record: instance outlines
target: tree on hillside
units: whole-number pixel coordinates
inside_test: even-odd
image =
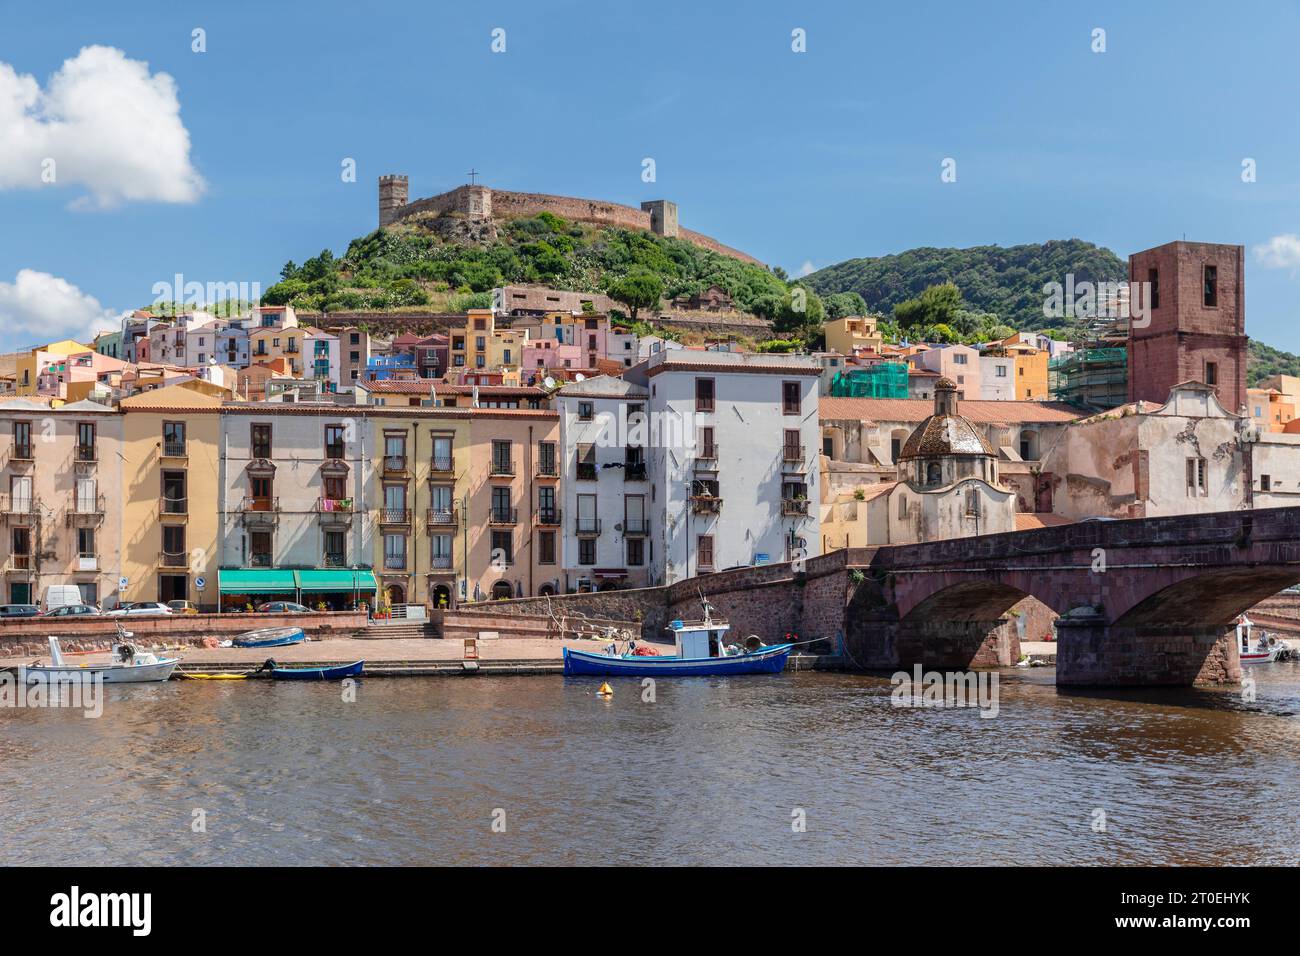
[[[827,320],[834,320],[848,316],[863,315],[867,312],[867,306],[862,296],[855,292],[842,292],[829,295],[824,298]]]
[[[607,290],[608,295],[615,300],[627,306],[630,313],[629,317],[632,322],[636,322],[639,309],[658,307],[664,292],[664,283],[659,276],[647,270],[637,270],[611,283]]]
[[[822,335],[825,316],[825,307],[819,296],[809,288],[796,283],[790,288],[776,313],[772,318],[774,331],[787,338],[796,337],[808,343]]]
[[[961,293],[955,284],[949,282],[930,286],[924,290],[918,298],[910,299],[900,303],[894,307],[894,317],[901,327],[907,329],[914,326],[949,325],[963,305]]]

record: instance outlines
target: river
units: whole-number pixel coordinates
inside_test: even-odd
[[[612,701],[597,699],[593,681],[549,677],[362,679],[348,703],[340,686],[264,682],[184,682],[107,688],[103,717],[89,720],[74,710],[0,710],[0,863],[10,864],[1036,864],[1294,864],[1300,861],[1300,663],[1252,667],[1258,699],[1245,703],[1239,690],[1061,691],[1051,669],[1003,669],[996,718],[982,718],[976,709],[896,709],[888,677],[804,672],[752,678],[660,681],[650,704],[636,682],[616,682]]]

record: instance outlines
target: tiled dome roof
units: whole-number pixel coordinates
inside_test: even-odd
[[[899,459],[952,455],[967,456],[993,456],[994,452],[982,433],[962,416],[934,414],[927,418],[914,430],[905,443]]]

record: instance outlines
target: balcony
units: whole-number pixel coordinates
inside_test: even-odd
[[[248,526],[259,526],[274,525],[278,520],[280,508],[278,497],[244,497],[241,502],[239,510],[244,524]]]
[[[412,519],[412,513],[411,509],[396,508],[380,508],[378,517],[379,523],[386,526],[410,526]]]
[[[595,463],[589,462],[579,462],[576,466],[576,480],[597,481],[597,467]]]
[[[647,466],[645,462],[625,462],[624,469],[624,481],[643,481],[647,480]]]
[[[323,525],[347,525],[351,522],[354,511],[354,501],[350,498],[339,498],[319,497],[316,504],[316,510]]]
[[[187,552],[180,552],[176,553],[164,551],[159,551],[158,566],[167,569],[178,569],[185,570],[188,566],[189,556]]]
[[[782,452],[782,467],[784,471],[802,471],[806,465],[805,446],[797,446],[785,445]]]
[[[385,553],[383,560],[383,569],[386,571],[405,571],[407,568],[407,559],[405,554],[395,554]]]
[[[271,553],[258,552],[249,554],[246,563],[246,567],[257,569],[268,569],[273,567],[273,557]]]
[[[449,554],[433,555],[430,560],[431,573],[441,575],[454,574],[453,563],[453,555]]]
[[[426,520],[431,532],[440,528],[455,528],[458,524],[458,512],[456,508],[444,509],[431,509],[427,509]]]
[[[75,450],[74,463],[79,464],[95,464],[97,461],[97,449],[95,445],[90,445],[78,444]]]
[[[163,495],[159,500],[159,513],[161,517],[169,519],[185,519],[188,515],[188,499],[183,497],[170,497]]]
[[[9,572],[17,572],[21,573],[30,572],[33,568],[33,556],[30,554],[11,554],[5,563],[5,570]]]
[[[549,527],[554,527],[559,526],[562,522],[562,513],[561,509],[550,507],[536,509],[535,515],[535,523],[540,526]]]
[[[73,504],[66,516],[66,523],[68,527],[75,526],[83,527],[95,525],[103,521],[106,513],[106,497],[101,494],[92,499],[80,498],[74,498]]]
[[[36,523],[39,512],[39,504],[36,498],[22,496],[0,495],[0,517],[7,523],[22,525],[31,525]]]
[[[407,457],[404,455],[386,455],[383,459],[382,467],[384,476],[404,476],[408,475],[407,466]]]
[[[430,470],[432,474],[442,476],[455,476],[455,465],[454,456],[449,455],[445,456],[439,456],[435,455],[431,461]]]
[[[178,459],[183,460],[187,459],[187,449],[185,441],[164,441],[162,451],[162,457],[170,459]]]
[[[323,557],[323,567],[328,568],[348,568],[347,554],[325,554]]]
[[[515,473],[513,462],[509,461],[493,460],[490,465],[490,474],[494,476],[513,476]]]
[[[535,475],[539,478],[559,478],[559,473],[558,464],[554,461],[540,461]]]
[[[690,499],[693,514],[711,514],[715,515],[720,513],[723,499],[719,497],[694,495]]]
[[[781,502],[781,514],[784,516],[807,516],[809,513],[809,501],[805,498],[783,498]]]
[[[717,444],[699,445],[695,458],[694,466],[696,470],[709,471],[716,471],[718,464],[719,449]]]
[[[12,450],[9,459],[9,464],[14,465],[34,463],[34,447],[29,443],[27,444],[16,444],[12,446]]]
[[[494,525],[513,526],[517,524],[518,518],[518,512],[517,508],[504,508],[492,507],[489,513],[489,524]]]
[[[77,570],[81,572],[92,572],[100,570],[97,555],[93,554],[83,554],[79,553],[78,557]]]
[[[575,521],[575,534],[580,537],[593,537],[598,536],[601,532],[601,519],[593,517],[578,517]]]
[[[649,532],[649,524],[647,519],[643,518],[626,518],[624,522],[624,537],[641,537],[648,536]]]

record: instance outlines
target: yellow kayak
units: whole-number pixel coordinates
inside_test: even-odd
[[[196,680],[241,680],[247,678],[248,674],[220,673],[182,673],[180,676],[187,679]]]

